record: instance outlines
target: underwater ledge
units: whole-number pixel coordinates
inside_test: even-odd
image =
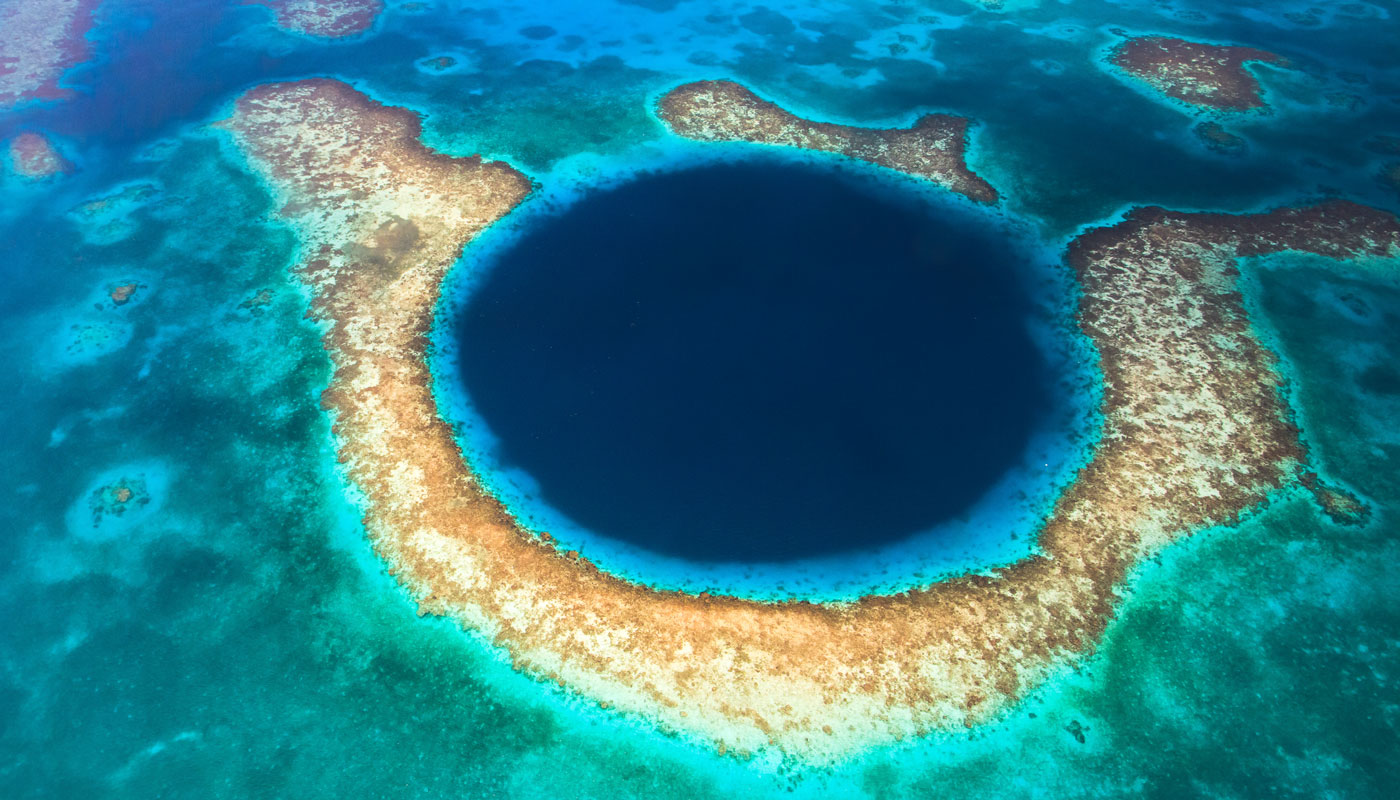
[[[1058,502],[1038,536],[1042,553],[985,575],[964,576],[893,596],[868,596],[850,604],[766,603],[650,590],[621,580],[526,535],[467,471],[451,429],[436,411],[426,360],[427,337],[443,279],[468,240],[510,211],[531,191],[528,179],[504,164],[450,158],[423,148],[415,115],[383,106],[335,80],[259,86],[243,96],[225,123],[255,169],[269,181],[303,240],[304,262],[296,269],[313,293],[312,314],[324,323],[335,372],[323,403],[334,412],[340,459],[367,501],[365,524],[374,546],[426,613],[447,615],[506,650],[517,669],[741,755],[773,747],[809,763],[830,763],[875,745],[994,720],[1060,667],[1092,651],[1121,601],[1119,590],[1135,563],[1206,525],[1231,524],[1307,473],[1307,455],[1280,391],[1276,360],[1254,334],[1237,288],[1238,258],[1288,250],[1314,253],[1338,261],[1400,255],[1400,221],[1388,213],[1340,201],[1245,216],[1138,209],[1118,224],[1086,231],[1071,243],[1067,260],[1082,285],[1078,322],[1099,350],[1105,381],[1102,438],[1093,458]]]

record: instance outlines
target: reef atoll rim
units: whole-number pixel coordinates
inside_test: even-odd
[[[1129,76],[1141,80],[1166,96],[1203,110],[1233,112],[1265,108],[1261,85],[1244,65],[1255,62],[1287,67],[1288,60],[1274,53],[1251,47],[1202,43],[1165,36],[1132,37],[1116,47],[1110,57],[1112,63]]]
[[[656,113],[678,135],[701,141],[743,141],[797,147],[846,156],[924,178],[981,203],[995,203],[999,197],[996,190],[966,165],[968,118],[944,114],[923,115],[910,129],[873,129],[811,121],[799,117],[762,98],[740,84],[730,81],[702,81],[680,85],[660,98]]]
[[[90,49],[85,36],[93,24],[92,14],[101,0],[0,0],[0,91],[0,110],[31,100],[49,100],[61,97],[66,93],[57,83],[65,70],[87,58]]]
[[[225,126],[277,194],[282,213],[302,236],[304,259],[297,269],[314,294],[312,313],[325,324],[334,373],[323,404],[334,412],[340,459],[366,499],[365,525],[376,549],[427,614],[448,615],[509,653],[517,669],[737,753],[773,746],[808,762],[828,762],[877,743],[988,721],[1033,690],[1053,668],[1091,652],[1115,611],[1124,579],[1139,560],[1204,525],[1232,522],[1305,473],[1306,455],[1281,392],[1277,362],[1251,329],[1237,284],[1239,258],[1295,249],[1336,259],[1400,254],[1400,222],[1390,214],[1342,202],[1245,216],[1138,209],[1120,223],[1087,231],[1072,243],[1067,257],[1084,290],[1077,321],[1100,350],[1105,385],[1101,444],[1038,534],[1041,554],[986,575],[960,577],[896,596],[868,597],[846,605],[778,604],[656,591],[620,580],[520,529],[469,472],[451,431],[435,406],[425,348],[443,278],[469,240],[520,202],[531,191],[528,179],[505,164],[446,157],[422,146],[414,114],[380,105],[341,83],[320,80],[262,86],[243,95]]]
[[[287,31],[325,38],[342,38],[357,35],[371,28],[384,9],[383,0],[244,0],[245,4],[266,6],[274,12],[278,27]]]

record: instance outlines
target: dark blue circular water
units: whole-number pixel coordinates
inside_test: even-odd
[[[498,462],[533,476],[546,502],[591,531],[663,554],[699,561],[785,561],[883,546],[958,516],[1022,459],[1027,443],[1052,406],[1052,375],[1026,327],[1032,308],[1024,287],[1023,257],[960,212],[937,211],[885,184],[878,191],[824,169],[755,161],[650,176],[587,197],[556,216],[543,218],[494,260],[456,319],[461,380],[477,413],[499,442]]]

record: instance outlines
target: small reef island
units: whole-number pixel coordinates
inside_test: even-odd
[[[21,177],[32,180],[38,180],[69,172],[73,169],[72,164],[68,162],[46,136],[33,132],[24,132],[13,138],[7,146],[7,153],[10,170]]]
[[[1121,72],[1145,83],[1164,95],[1200,111],[1237,112],[1266,108],[1259,81],[1245,66],[1250,63],[1260,63],[1283,67],[1289,66],[1288,60],[1271,52],[1249,47],[1201,43],[1165,36],[1147,36],[1127,39],[1112,51],[1109,61]]]
[[[266,6],[274,12],[277,26],[286,31],[328,39],[337,39],[355,36],[369,30],[384,9],[383,0],[245,0],[246,4]]]
[[[1310,490],[1339,523],[1361,522],[1362,504],[1318,479],[1282,392],[1278,360],[1252,328],[1238,284],[1240,259],[1287,251],[1311,253],[1365,270],[1368,258],[1400,256],[1400,221],[1388,213],[1341,201],[1242,216],[1136,208],[1120,222],[1083,231],[1069,246],[1067,260],[1082,290],[1076,322],[1098,350],[1103,380],[1102,435],[1090,459],[1038,531],[1039,554],[990,572],[953,578],[917,590],[841,604],[773,603],[656,590],[618,579],[516,524],[471,472],[434,400],[426,347],[442,280],[468,242],[530,195],[532,181],[508,164],[442,155],[423,146],[416,114],[380,104],[343,83],[320,79],[259,86],[242,95],[223,127],[273,188],[281,213],[303,238],[299,276],[313,292],[311,314],[324,324],[334,372],[322,404],[333,412],[339,459],[365,498],[365,524],[376,549],[426,614],[449,616],[508,653],[516,669],[742,757],[770,747],[809,763],[829,763],[869,746],[994,720],[1060,669],[1095,650],[1136,564],[1199,528],[1236,522],[1284,486]],[[985,204],[997,194],[962,162],[967,121],[935,115],[904,131],[870,131],[802,120],[731,82],[681,85],[661,100],[659,115],[677,133],[703,140],[738,139],[818,149],[876,163],[933,181]],[[1238,65],[1268,54],[1149,40],[1130,45],[1118,58],[1133,73],[1160,79],[1169,66],[1190,79],[1161,84],[1186,98],[1227,108],[1249,104],[1254,88]],[[1183,66],[1208,56],[1207,68]]]

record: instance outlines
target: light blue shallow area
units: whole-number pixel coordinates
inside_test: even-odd
[[[425,139],[456,155],[481,152],[519,164],[541,184],[539,195],[466,253],[450,288],[529,220],[608,180],[746,149],[688,144],[668,137],[647,109],[660,93],[686,79],[729,77],[814,118],[888,127],[940,109],[974,117],[973,165],[1008,197],[996,223],[1044,256],[1047,321],[1062,320],[1069,298],[1057,254],[1068,237],[1137,203],[1239,211],[1335,193],[1397,211],[1400,198],[1376,179],[1386,157],[1362,145],[1378,134],[1400,135],[1400,79],[1393,3],[1017,2],[990,13],[969,2],[757,4],[653,1],[391,6],[371,36],[330,45],[274,31],[267,10],[211,1],[107,0],[93,34],[95,61],[68,74],[75,98],[0,114],[0,141],[25,128],[54,134],[80,170],[39,185],[0,176],[0,349],[0,406],[7,421],[0,518],[0,798],[301,797],[809,798],[998,797],[1394,797],[1397,792],[1400,535],[1400,395],[1393,390],[1400,338],[1400,290],[1314,260],[1278,259],[1249,274],[1245,294],[1283,365],[1315,463],[1373,507],[1369,527],[1339,528],[1291,493],[1235,529],[1205,531],[1143,567],[1101,647],[1079,672],[1059,676],[1002,722],[869,753],[826,771],[804,770],[772,753],[744,763],[513,673],[504,655],[446,620],[421,618],[365,542],[358,497],[336,468],[329,421],[317,402],[331,370],[290,269],[298,249],[267,191],[219,136],[204,129],[243,87],[263,80],[330,74],[425,115]],[[1197,119],[1129,85],[1095,62],[1120,27],[1273,48],[1306,66],[1295,74],[1263,73],[1276,113],[1227,123],[1250,147],[1238,160],[1208,152],[1190,132]],[[852,563],[844,584],[823,566],[785,576],[720,570],[704,580],[760,596],[897,588],[963,565],[923,563],[912,550]],[[603,554],[589,539],[590,556],[657,585],[700,585],[695,577],[630,553]],[[114,516],[93,506],[102,489],[137,482],[149,500]],[[146,183],[158,188],[89,218],[72,212],[79,204]],[[1027,531],[1047,492],[998,513]],[[417,65],[442,52],[460,55],[461,68],[437,74]],[[129,304],[113,305],[107,292],[132,281],[142,286]],[[541,23],[557,32],[540,40],[519,32]],[[1340,91],[1361,97],[1359,107],[1326,100]]]

